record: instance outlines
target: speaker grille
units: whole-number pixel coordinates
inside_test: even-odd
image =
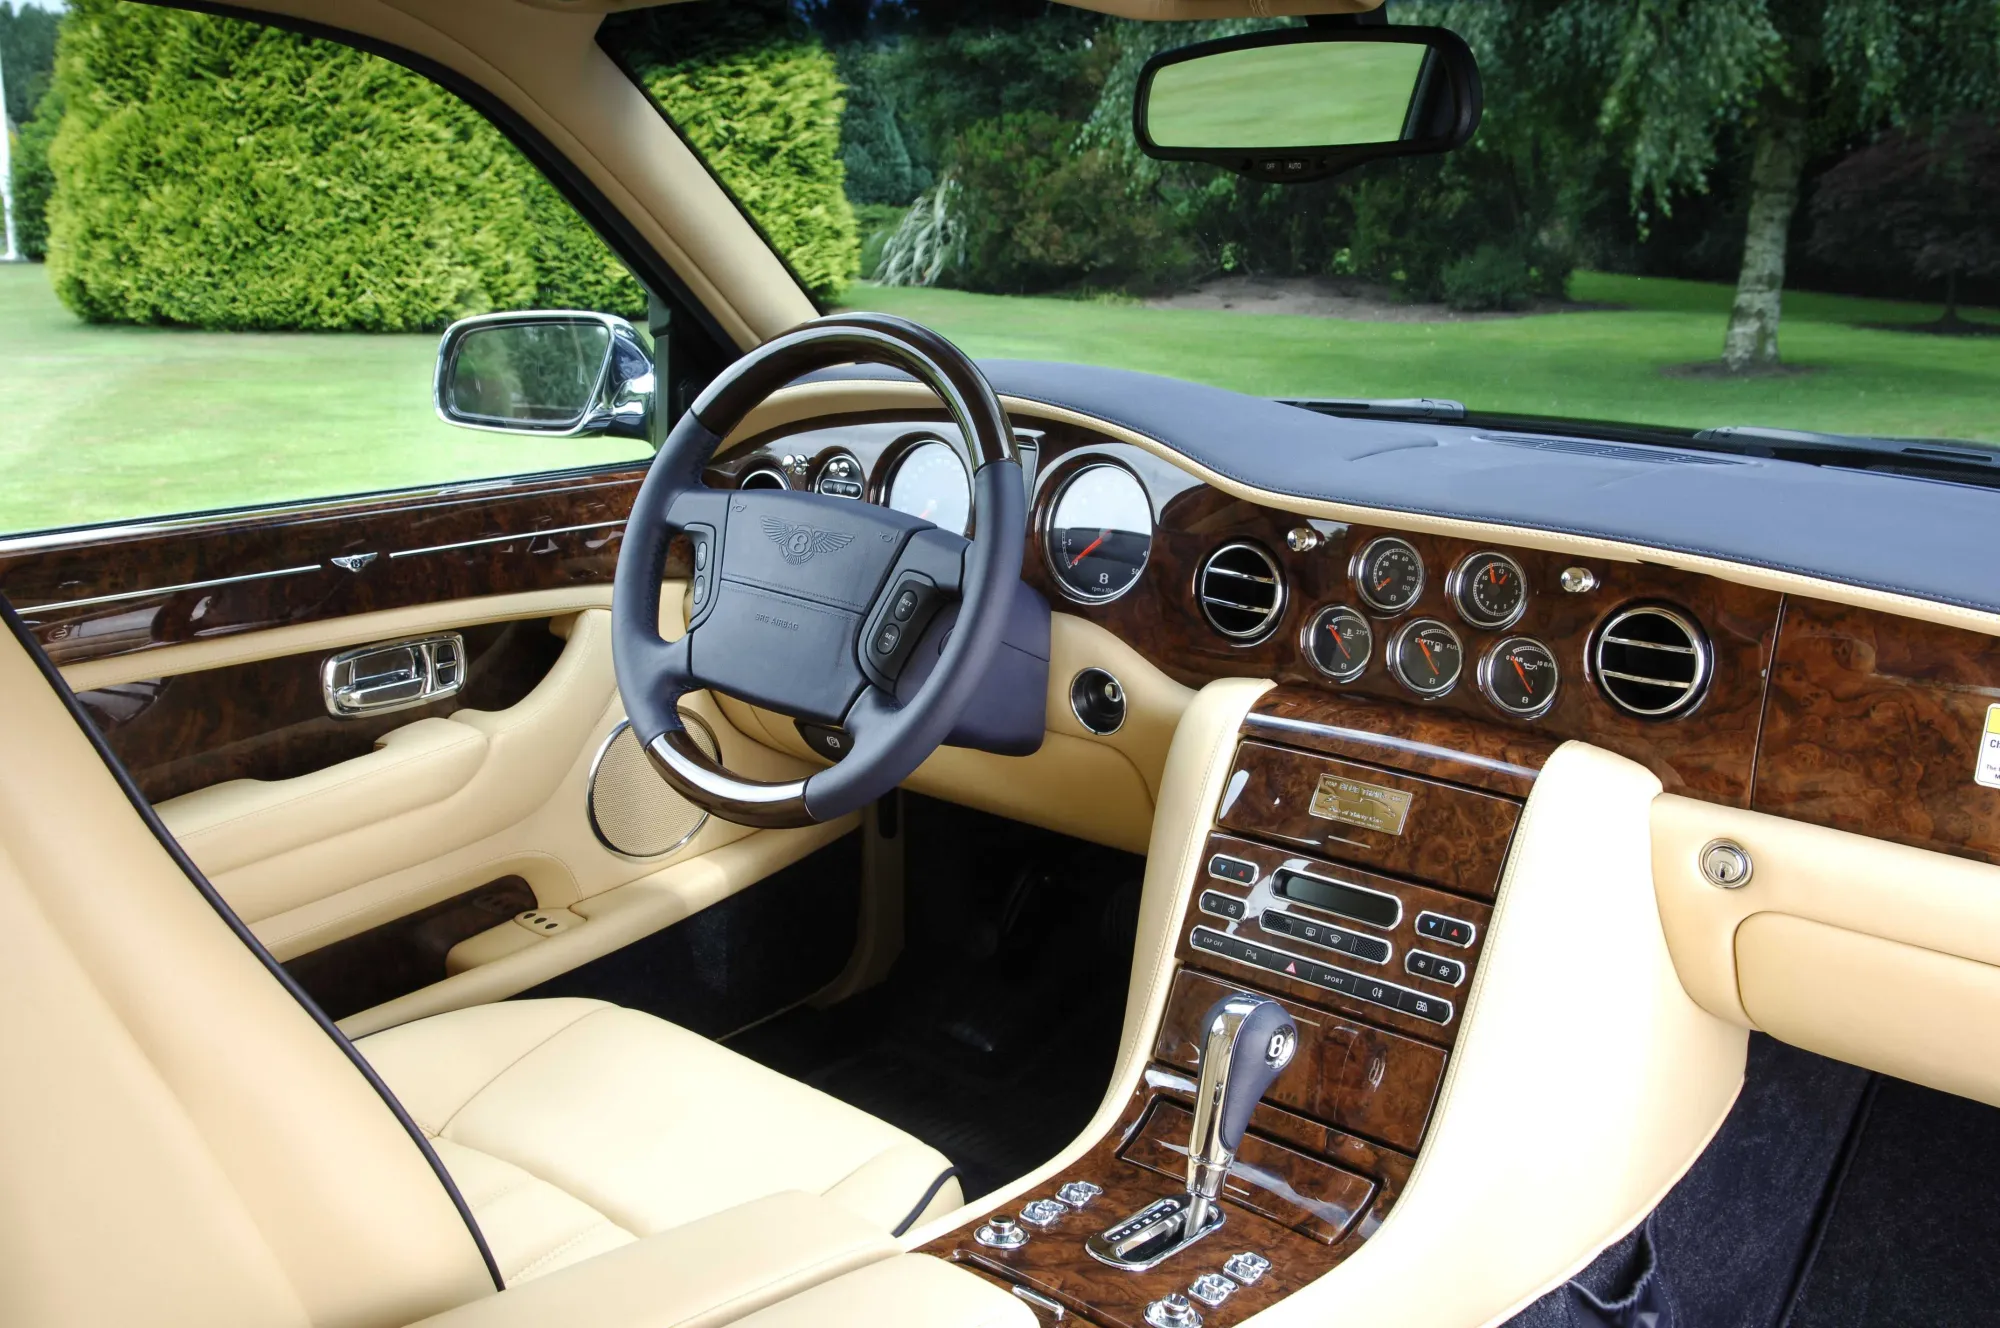
[[[624,721],[608,737],[592,765],[587,802],[589,819],[594,833],[607,848],[628,858],[658,858],[684,845],[704,824],[707,814],[678,795],[664,783],[641,746],[628,721]],[[711,731],[699,718],[683,713],[681,719],[698,746],[713,759],[717,756],[717,744]]]

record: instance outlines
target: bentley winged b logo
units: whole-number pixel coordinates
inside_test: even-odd
[[[764,516],[761,523],[764,533],[781,547],[783,558],[792,565],[803,565],[820,553],[837,551],[853,541],[853,534],[829,531],[783,520],[773,516]]]

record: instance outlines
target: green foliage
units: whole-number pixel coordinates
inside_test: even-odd
[[[0,67],[4,68],[7,95],[0,114],[17,126],[25,125],[46,93],[53,69],[59,14],[24,3],[10,4],[0,0]]]
[[[382,58],[243,21],[102,0],[77,0],[61,30],[56,86],[65,108],[47,155],[55,183],[48,210],[48,256],[59,297],[84,319],[225,328],[397,331],[435,328],[459,316],[498,308],[579,304],[627,314],[643,309],[643,294],[534,169],[485,121],[451,94]]]
[[[841,73],[847,88],[846,109],[841,121],[841,156],[846,174],[845,193],[858,207],[874,205],[907,206],[932,183],[932,174],[912,158],[905,128],[878,69],[881,63],[878,53],[858,48],[841,60]],[[863,272],[871,270],[864,239]]]
[[[60,124],[63,103],[60,93],[52,87],[42,98],[33,117],[22,124],[12,146],[12,195],[17,244],[22,256],[37,261],[46,257],[48,231],[46,211],[55,184],[48,158],[50,145]]]
[[[845,176],[840,154],[842,90],[832,54],[811,40],[782,39],[724,45],[644,72],[645,84],[791,266],[808,289],[822,299],[833,299],[859,269],[860,242],[853,209],[843,189]]]
[[[859,265],[859,276],[864,279],[874,279],[880,266],[885,248],[902,223],[909,209],[885,204],[857,204],[854,209],[861,242]]]
[[[959,186],[964,255],[947,281],[970,289],[1021,292],[1076,286],[1120,289],[1149,288],[1186,275],[1194,258],[1160,209],[1135,205],[1127,194],[1128,176],[1118,156],[1101,148],[1075,146],[1076,125],[1043,112],[1014,112],[968,125],[957,140],[951,165]]]

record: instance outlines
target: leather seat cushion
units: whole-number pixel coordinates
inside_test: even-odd
[[[568,998],[505,1002],[446,1013],[372,1035],[357,1044],[428,1136],[461,1189],[509,1283],[523,1281],[629,1242],[768,1195],[796,1189],[820,1195],[890,1233],[963,1202],[946,1157],[894,1127],[656,1017],[597,1001]]]

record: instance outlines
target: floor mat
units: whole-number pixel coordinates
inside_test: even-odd
[[[1881,1079],[1785,1328],[1926,1328],[2000,1322],[2000,1209],[1993,1196],[2000,1183],[2000,1110],[1897,1080]]]
[[[731,1048],[886,1120],[939,1149],[958,1166],[968,1198],[985,1192],[1042,1163],[1072,1139],[1093,1113],[1109,1080],[1120,1035],[1142,864],[1139,859],[928,800],[911,798],[906,945],[887,983],[829,1010],[799,1009],[727,1040]]]

